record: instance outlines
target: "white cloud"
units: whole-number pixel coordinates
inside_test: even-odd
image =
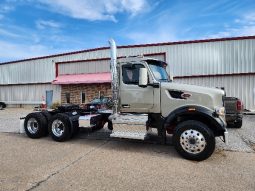
[[[110,20],[116,22],[117,20],[114,14],[126,12],[134,16],[144,11],[149,8],[149,3],[145,0],[97,0],[95,3],[95,0],[71,0],[73,1],[67,0],[40,0],[41,4],[45,5],[50,8],[51,11],[60,13],[61,14],[69,16],[73,18],[82,19],[93,21],[100,20]]]
[[[250,36],[255,35],[255,26],[244,26],[240,28],[233,28],[225,29],[225,31],[219,32],[215,34],[209,35],[206,37],[204,38],[222,38],[226,37],[243,36]]]
[[[247,13],[247,14],[243,16],[240,18],[234,20],[235,25],[232,27],[226,26],[223,31],[218,32],[218,33],[206,36],[205,38],[220,38],[238,36],[250,36],[255,35],[255,14],[253,13]]]
[[[33,45],[21,44],[17,44],[9,42],[4,41],[0,41],[0,58],[1,58],[0,62],[5,62],[5,61],[21,59],[34,57],[39,56],[41,56],[50,54],[50,52],[49,48],[41,45]]]
[[[176,41],[177,39],[173,33],[172,33],[168,30],[162,29],[158,29],[160,30],[154,30],[147,32],[137,32],[139,31],[128,33],[126,36],[136,44],[145,43],[155,43],[171,41]]]
[[[6,4],[0,4],[0,13],[6,13],[11,11],[15,9],[14,6]]]
[[[250,21],[248,22],[255,21],[255,13],[250,13],[244,16],[245,20]]]
[[[168,10],[157,14],[156,17],[149,17],[134,23],[132,21],[127,24],[124,30],[121,31],[121,35],[128,38],[129,39],[133,41],[131,42],[137,44],[144,43],[154,43],[165,42],[174,41],[178,40],[177,35],[178,37],[178,32],[179,26],[177,16],[173,16]],[[178,15],[179,20],[182,16],[183,15]],[[186,28],[185,30],[191,30],[187,28]]]
[[[34,30],[30,28],[26,28],[16,25],[8,24],[8,25],[1,23],[0,24],[0,37],[5,37],[4,39],[8,38],[10,42],[11,41],[17,42],[18,41],[19,41],[35,43],[39,43],[40,41],[40,34]],[[0,38],[1,39],[3,39],[4,38]]]
[[[60,28],[61,26],[61,24],[56,22],[52,20],[40,20],[36,21],[36,26],[38,29],[53,28]]]
[[[15,33],[7,31],[8,30],[2,29],[0,27],[0,34],[1,36],[5,36],[13,38],[16,38],[21,37],[21,36]]]

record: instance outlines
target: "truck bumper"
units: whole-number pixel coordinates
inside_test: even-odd
[[[227,146],[229,143],[229,134],[226,127],[227,127],[227,124],[224,118],[219,118],[220,124],[221,122],[222,127],[224,130],[223,136],[223,140]]]
[[[242,122],[243,116],[242,114],[226,114],[226,121],[228,125],[234,125],[236,123]]]

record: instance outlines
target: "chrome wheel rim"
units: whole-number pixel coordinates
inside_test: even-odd
[[[52,126],[52,133],[57,137],[61,137],[63,135],[65,128],[65,127],[62,121],[57,119],[53,121]]]
[[[196,130],[190,129],[183,132],[180,137],[180,143],[183,149],[187,152],[193,154],[197,154],[202,152],[205,148],[207,143],[206,142],[205,138],[202,133]]]
[[[34,118],[30,118],[27,123],[27,131],[28,129],[29,133],[34,134],[36,134],[39,128],[38,121]]]

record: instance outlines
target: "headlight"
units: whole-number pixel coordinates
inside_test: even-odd
[[[225,116],[225,107],[219,107],[215,108],[215,113],[220,116]]]

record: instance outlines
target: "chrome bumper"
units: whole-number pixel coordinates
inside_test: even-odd
[[[224,133],[224,141],[227,146],[229,143],[229,135],[227,129],[226,129]]]

